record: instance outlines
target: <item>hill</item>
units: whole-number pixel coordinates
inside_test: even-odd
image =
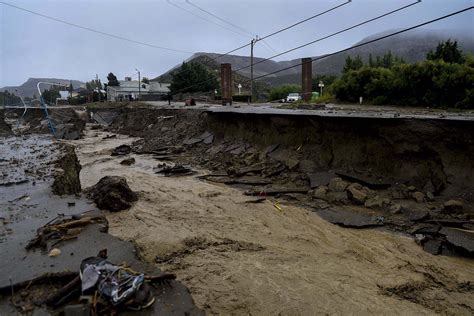
[[[37,83],[42,81],[63,84],[70,84],[71,80],[67,79],[47,78],[29,78],[26,82],[19,86],[8,86],[0,88],[0,92],[7,90],[10,92],[14,92],[16,89],[20,93],[22,97],[33,97],[34,95],[38,96]],[[72,80],[72,85],[74,89],[81,87],[85,87],[85,83],[77,80]],[[48,85],[41,85],[42,92],[48,87]]]
[[[424,60],[427,52],[437,46],[439,42],[445,41],[449,39],[457,40],[460,48],[466,52],[474,53],[474,37],[472,37],[470,31],[460,30],[425,30],[421,29],[398,35],[339,54],[320,59],[313,62],[313,72],[319,74],[332,74],[337,75],[341,73],[345,60],[348,55],[353,56],[359,55],[366,61],[369,55],[377,56],[381,56],[390,50],[393,53],[403,58],[410,63]],[[295,67],[261,79],[261,81],[274,86],[289,83],[300,83],[301,77],[301,67]],[[302,59],[296,59],[287,61],[278,61],[268,60],[260,63],[254,66],[254,76],[265,75],[277,70],[299,64]],[[246,56],[230,55],[226,55],[211,63],[213,70],[219,70],[219,63],[231,63],[234,70],[245,67],[250,66],[250,57]],[[216,58],[220,54],[199,52],[195,54],[186,61],[193,61],[210,60]],[[365,38],[355,44],[356,45],[393,32],[397,30],[390,30],[384,32],[378,33]],[[170,82],[171,79],[170,72],[180,66],[179,65],[153,80],[165,82]],[[250,67],[237,72],[244,77],[250,77]],[[264,58],[254,58],[254,62],[258,62]]]

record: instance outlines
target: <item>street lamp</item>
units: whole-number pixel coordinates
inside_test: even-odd
[[[241,95],[241,91],[242,85],[239,83],[238,85],[239,95]]]
[[[318,87],[319,85],[320,89],[320,95],[322,98],[324,84],[323,81],[319,81]]]

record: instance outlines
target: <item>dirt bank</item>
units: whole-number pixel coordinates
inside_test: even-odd
[[[277,144],[288,158],[311,163],[310,169],[322,170],[334,169],[383,179],[392,183],[397,182],[415,186],[419,191],[428,186],[433,187],[434,193],[474,200],[474,136],[474,125],[468,121],[457,121],[361,118],[330,118],[299,116],[263,115],[228,113],[208,113],[204,111],[170,110],[142,110],[133,115],[136,110],[123,109],[121,114],[113,123],[117,131],[127,134],[145,137],[148,149],[168,143],[176,144],[208,130],[216,136],[215,143],[245,143],[261,151],[269,146]],[[297,168],[302,172],[307,172],[306,164],[300,164]]]
[[[378,314],[472,314],[474,298],[473,289],[474,264],[472,260],[453,257],[435,257],[425,252],[410,238],[383,231],[346,229],[330,224],[313,213],[279,199],[270,198],[262,203],[245,203],[256,198],[242,195],[242,191],[222,185],[203,182],[194,176],[178,177],[161,177],[153,172],[157,162],[151,155],[129,155],[136,159],[132,167],[119,164],[125,157],[110,156],[112,149],[122,144],[130,144],[138,139],[122,136],[104,139],[107,133],[88,130],[84,140],[74,141],[81,164],[81,184],[85,187],[91,186],[105,175],[125,176],[133,191],[139,191],[140,199],[130,210],[108,215],[111,234],[136,243],[142,256],[149,262],[158,262],[164,269],[176,272],[180,280],[188,286],[197,304],[211,314],[272,314],[293,315],[365,313]],[[204,116],[203,123],[209,122],[204,113],[183,112],[185,120],[174,120],[176,112],[147,112],[129,121],[125,118],[116,122],[116,127],[131,134],[146,134],[161,133],[162,137],[154,144],[150,142],[149,147],[165,144],[167,138],[175,143],[177,138],[184,139],[213,125],[189,124]],[[229,120],[219,130],[213,129],[216,135],[225,130],[224,138],[247,135],[246,129],[239,129]],[[284,126],[279,143],[290,145],[306,138],[306,130],[295,141],[285,140]],[[262,144],[276,142],[274,138],[261,134]],[[153,127],[153,121],[161,123]],[[189,126],[184,131],[180,126]]]

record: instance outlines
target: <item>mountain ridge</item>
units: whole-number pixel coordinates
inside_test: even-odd
[[[418,29],[408,33],[404,33],[369,44],[360,47],[356,47],[346,52],[326,57],[322,56],[312,56],[319,60],[313,61],[313,73],[324,75],[338,75],[341,73],[346,57],[360,55],[364,61],[367,61],[370,53],[373,57],[381,56],[390,50],[394,54],[405,59],[405,61],[411,63],[424,60],[428,51],[435,48],[439,42],[445,41],[449,39],[458,41],[459,47],[466,52],[474,53],[474,38],[471,31],[459,30],[422,30]],[[294,66],[302,62],[300,58],[291,60],[281,61],[268,60],[254,65],[254,77],[262,76],[281,69],[293,66],[295,67],[280,72],[261,79],[260,81],[273,85],[277,85],[289,83],[300,83],[301,67]],[[237,55],[226,55],[219,58],[215,63],[231,63],[234,70],[245,67],[250,65],[250,57]],[[398,31],[399,30],[388,30],[381,32],[372,34],[355,43],[352,47],[385,35]],[[186,60],[187,62],[199,59],[205,56],[211,60],[222,54],[215,53],[198,52]],[[170,73],[181,65],[176,65],[166,72],[151,80],[156,81],[170,82],[171,78]],[[248,68],[238,71],[239,75],[250,78],[250,66]],[[265,58],[254,57],[254,63],[259,62]]]
[[[19,86],[7,86],[0,88],[0,92],[4,92],[6,89],[10,92],[15,92],[16,89],[22,97],[33,97],[34,95],[38,96],[37,83],[43,81],[62,84],[67,84],[72,83],[74,89],[81,87],[85,87],[85,83],[81,81],[77,80],[68,79],[50,78],[27,78],[29,79]],[[43,91],[49,87],[46,84],[41,87],[41,91]]]

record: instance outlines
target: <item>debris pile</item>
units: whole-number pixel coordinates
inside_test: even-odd
[[[39,248],[46,250],[49,248],[54,251],[54,247],[62,242],[70,240],[77,239],[84,227],[92,223],[101,224],[103,232],[107,232],[108,228],[108,223],[104,215],[93,213],[84,213],[78,215],[68,216],[60,215],[55,218],[37,230],[36,235],[25,247],[28,250]],[[57,250],[52,253],[50,251],[50,256],[56,256]]]
[[[97,184],[91,187],[86,189],[86,193],[89,198],[94,201],[99,209],[103,209],[115,212],[127,209],[131,207],[131,203],[138,200],[138,195],[130,189],[125,178],[117,176],[106,176],[101,178]]]
[[[66,195],[77,194],[81,192],[81,187],[79,173],[80,175],[81,166],[76,155],[74,146],[69,145],[64,146],[64,155],[59,159],[57,161],[55,165],[54,176],[54,182],[52,186],[53,193],[57,195]]]

